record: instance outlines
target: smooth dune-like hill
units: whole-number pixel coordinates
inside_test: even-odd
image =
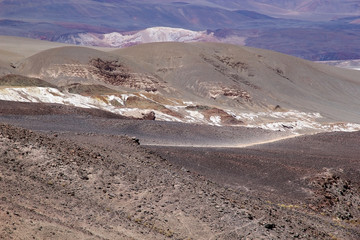
[[[66,44],[59,43],[46,41],[37,40],[33,39],[17,37],[9,36],[0,36],[0,59],[4,59],[7,61],[18,61],[24,58],[29,57],[37,53],[48,49],[57,47],[66,46]]]
[[[54,48],[40,52],[19,62],[17,69],[19,73],[28,76],[41,78],[59,85],[65,85],[74,83],[95,84],[104,84],[120,90],[124,88],[128,90],[132,88],[137,89],[146,88],[149,84],[154,86],[156,76],[152,75],[146,76],[147,71],[140,65],[126,58],[106,52],[90,48],[71,46]]]
[[[12,73],[42,79],[59,87],[64,87],[73,84],[104,86],[117,92],[124,94],[116,102],[107,94],[99,94],[107,99],[104,103],[116,108],[136,109],[160,111],[159,119],[181,121],[185,119],[197,122],[208,122],[215,124],[235,124],[244,123],[250,126],[252,122],[283,125],[282,121],[291,122],[291,129],[316,122],[316,128],[321,128],[320,124],[360,123],[360,115],[358,108],[360,101],[360,72],[342,69],[311,62],[271,51],[218,43],[151,43],[117,50],[68,46],[60,47],[49,45],[45,51],[39,50],[33,55],[12,63],[12,67],[7,66]]]
[[[224,44],[206,43],[193,43],[189,44],[173,43],[153,43],[114,51],[113,53],[130,59],[146,67],[187,96],[192,94],[194,100],[206,102],[211,101],[215,104],[222,103],[235,108],[256,109],[272,108],[278,105],[287,109],[297,109],[303,111],[315,111],[335,120],[347,120],[358,121],[359,116],[356,110],[360,100],[359,95],[360,73],[355,71],[349,71],[318,64],[293,57],[270,51]]]
[[[10,64],[6,62],[0,60],[0,75],[9,74],[11,73]]]
[[[86,81],[90,83],[91,77],[87,75],[85,71],[81,71],[83,66],[88,65],[91,60],[98,58],[108,61],[116,60],[112,56],[104,52],[88,48],[66,46],[68,47],[62,47],[49,49],[36,54],[19,62],[18,70],[24,75],[36,76],[41,78],[50,79],[59,85],[65,82],[71,77],[77,80],[73,81]]]

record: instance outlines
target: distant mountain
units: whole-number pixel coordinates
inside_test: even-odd
[[[243,21],[264,18],[269,18],[265,15],[276,17],[307,20],[312,19],[322,20],[343,17],[356,16],[360,16],[360,1],[350,0],[258,0],[233,0],[229,1],[211,0],[203,0],[185,1],[181,2],[169,0],[161,1],[147,1],[141,0],[129,1],[125,0],[117,1],[76,0],[56,1],[38,0],[34,1],[14,0],[2,0],[0,3],[0,17],[15,20],[30,21],[62,22],[73,22],[99,26],[108,26],[120,28],[123,30],[131,30],[157,26],[181,27],[196,30],[202,30],[205,28],[211,28],[224,27],[224,24],[232,25],[237,21]],[[261,14],[247,14],[251,11]],[[123,20],[118,23],[117,20]]]
[[[294,11],[298,13],[308,13],[321,15],[326,16],[332,16],[339,17],[337,16],[356,15],[360,15],[360,2],[355,0],[344,0],[340,1],[336,0],[260,0],[255,2],[257,2],[275,6],[291,11]]]
[[[199,4],[205,4],[210,6],[222,7],[228,9],[235,10],[243,9],[250,10],[275,17],[308,20],[328,20],[341,17],[360,15],[360,2],[356,0],[341,0],[343,1],[335,0],[234,0],[230,1],[214,0],[196,0],[192,3]]]
[[[87,33],[81,33],[61,35],[59,38],[55,39],[55,41],[69,44],[73,44],[87,46],[91,46],[114,47],[118,48],[130,46],[139,44],[143,43],[160,42],[221,42],[214,35],[212,32],[202,31],[194,31],[177,28],[161,27],[154,27],[143,30],[131,32],[127,32],[123,33],[115,32],[105,34]]]
[[[344,68],[356,70],[360,70],[360,60],[341,60],[339,61],[324,61],[320,62],[323,63],[327,64],[331,66],[334,66]]]
[[[170,3],[172,4],[158,3],[158,4],[146,1],[105,1],[93,1],[89,0],[75,1],[60,1],[62,2],[41,0],[34,1],[12,0],[5,0],[0,3],[0,17],[14,20],[29,21],[43,21],[58,24],[66,22],[70,22],[90,25],[92,26],[116,28],[119,30],[139,30],[156,26],[179,27],[194,30],[198,30],[222,28],[226,26],[236,26],[239,22],[259,19],[259,14],[255,17],[245,13],[227,10],[222,8],[210,7],[206,5],[184,4]]]
[[[213,31],[192,31],[179,28],[159,27],[154,27],[139,31],[125,32],[114,32],[102,34],[90,32],[70,33],[64,34],[52,39],[53,41],[86,46],[96,46],[120,48],[144,43],[157,42],[220,42],[257,47],[268,49],[315,61],[341,60],[352,59],[360,59],[360,32],[351,33],[346,27],[342,29],[332,30],[325,25],[318,28],[302,28],[298,27],[294,28],[266,29],[244,29],[240,30],[236,29],[220,29]],[[359,28],[360,26],[354,26]]]
[[[166,41],[216,41],[257,47],[269,49],[311,60],[339,60],[359,58],[360,28],[359,20],[360,9],[358,1],[346,0],[342,1],[302,0],[289,1],[285,0],[236,0],[228,1],[212,0],[176,1],[166,0],[148,1],[140,0],[130,1],[124,0],[118,1],[84,0],[48,1],[0,0],[0,35],[18,36],[83,45],[120,47],[152,41],[159,41],[159,36],[151,35],[148,29],[163,29],[161,34],[157,31]],[[181,33],[174,29],[187,29],[188,33]]]

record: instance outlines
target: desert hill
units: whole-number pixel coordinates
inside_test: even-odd
[[[360,72],[336,68],[265,50],[218,43],[150,43],[117,50],[67,46],[58,48],[52,45],[50,49],[38,52],[15,63],[11,63],[13,67],[7,67],[14,73],[44,80],[63,89],[58,95],[71,97],[68,95],[71,84],[93,85],[92,89],[103,86],[114,90],[114,94],[97,92],[98,94],[82,97],[82,101],[91,102],[91,106],[131,116],[144,114],[154,110],[159,120],[180,121],[222,125],[243,125],[280,129],[288,128],[300,130],[304,128],[309,128],[326,131],[339,124],[360,123],[360,116],[357,110],[360,103],[359,94]],[[30,95],[36,98],[36,91],[27,89]],[[8,89],[3,89],[3,95],[10,94]],[[46,101],[53,102],[51,95]],[[56,102],[68,102],[60,99]]]
[[[271,151],[257,149],[234,150],[227,151],[212,149],[164,149],[164,153],[159,155],[156,150],[143,148],[130,138],[114,134],[105,134],[100,126],[106,124],[112,125],[104,119],[92,119],[88,117],[87,121],[98,120],[100,132],[79,132],[64,125],[58,124],[65,116],[54,115],[52,121],[43,119],[49,129],[40,133],[4,124],[0,125],[0,148],[2,159],[0,163],[0,185],[2,190],[0,203],[0,236],[6,239],[20,239],[30,237],[45,239],[70,239],[74,238],[93,239],[240,239],[246,237],[252,239],[287,239],[291,238],[308,239],[330,239],[336,237],[343,239],[355,239],[359,236],[357,207],[359,202],[358,186],[348,181],[345,173],[319,170],[311,164],[311,158],[305,163],[307,167],[306,176],[300,169],[295,175],[293,170],[299,168],[297,161],[284,163],[286,157],[281,158],[274,163],[281,167],[285,174],[277,174],[277,168],[266,168],[269,163],[265,160],[273,157]],[[267,198],[276,188],[290,185],[285,179],[290,179],[299,191],[308,191],[312,199],[291,201],[276,193],[274,198]],[[237,177],[244,179],[243,183],[224,184],[220,181],[224,179],[234,180],[234,170],[239,168],[250,171]],[[19,123],[26,125],[29,119],[33,125],[27,128],[44,127],[35,116],[18,116]],[[176,158],[177,150],[181,159],[183,154],[191,154],[195,151],[194,158],[187,156],[188,160],[193,159],[195,164],[188,161],[182,166],[171,158]],[[80,123],[77,118],[71,120],[74,126],[88,128]],[[219,164],[215,160],[220,160],[219,156],[223,156],[230,160]],[[353,157],[346,155],[346,168]],[[249,162],[245,155],[251,156],[258,155]],[[213,180],[209,180],[207,175],[201,173],[212,175]],[[118,119],[117,124],[128,123]],[[331,163],[320,165],[328,167]],[[356,133],[354,139],[359,139]],[[240,156],[237,161],[235,155]],[[166,160],[162,155],[171,160]]]
[[[2,52],[1,59],[9,61],[18,61],[24,58],[29,57],[37,53],[48,49],[57,47],[66,46],[65,44],[53,42],[45,41],[41,41],[33,39],[19,37],[7,36],[0,36],[0,48]]]
[[[191,92],[207,101],[212,98],[224,102],[229,106],[234,105],[238,108],[270,108],[278,105],[303,111],[314,111],[323,113],[339,121],[336,111],[349,107],[355,110],[358,103],[358,91],[360,73],[340,70],[270,51],[222,44],[204,43],[181,44],[175,43],[162,43],[158,44],[143,45],[119,50],[114,52],[149,67],[166,81],[173,84],[176,89],[184,89],[185,94]],[[327,105],[328,102],[357,102],[354,106],[333,106]],[[323,112],[326,108],[329,112]]]
[[[20,39],[0,45],[0,190],[0,238],[9,239],[37,238],[42,239],[240,239],[358,239],[360,213],[358,144],[360,137],[360,120],[358,108],[360,100],[360,72],[315,63],[266,50],[215,43],[167,43],[145,44],[118,50],[67,46],[24,40],[24,45],[17,47]]]

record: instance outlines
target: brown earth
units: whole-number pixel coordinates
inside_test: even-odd
[[[270,199],[281,199],[294,202],[311,202],[319,191],[323,193],[334,187],[338,190],[336,198],[346,193],[348,189],[347,185],[351,184],[353,193],[359,193],[360,162],[358,160],[358,142],[360,138],[360,132],[352,133],[327,133],[310,136],[300,136],[283,140],[241,148],[209,148],[148,146],[148,148],[156,152],[173,163],[181,165],[192,171],[201,173],[213,181],[225,185],[260,194]],[[354,199],[358,202],[355,206],[359,206],[359,194]],[[355,208],[356,214],[359,219],[359,209]]]
[[[112,89],[106,87],[102,85],[84,85],[76,83],[75,84],[71,84],[69,85],[64,87],[69,93],[80,94],[80,95],[89,96],[109,95],[112,94],[118,94],[120,93]]]
[[[18,61],[9,61],[8,65],[14,73],[29,77],[39,78],[59,87],[66,86],[70,84],[101,85],[116,92],[135,93],[144,92],[155,93],[164,99],[174,98],[200,105],[205,105],[224,110],[252,112],[266,112],[278,105],[285,109],[303,112],[320,113],[324,121],[333,122],[345,122],[360,123],[358,111],[359,99],[359,72],[336,68],[312,62],[270,51],[217,43],[151,43],[111,51],[107,49],[96,49],[70,46],[57,48],[48,45],[47,50],[34,46],[33,55],[29,56],[17,57]],[[12,50],[14,57],[19,51]],[[24,44],[31,44],[24,40]]]
[[[209,119],[213,116],[220,116],[221,118],[221,124],[224,125],[243,125],[244,123],[243,121],[239,120],[238,120],[233,116],[224,111],[224,110],[207,106],[197,105],[195,106],[187,106],[186,109],[200,112],[204,115],[206,119],[211,120]]]
[[[10,74],[0,77],[0,86],[5,86],[24,87],[34,86],[39,87],[49,87],[56,88],[56,86],[45,81],[37,78],[31,78],[19,75],[13,74]]]
[[[85,116],[94,116],[107,118],[126,119],[130,119],[130,118],[115,114],[110,112],[97,109],[81,108],[64,105],[60,104],[32,103],[17,102],[9,101],[4,101],[0,100],[0,116],[9,115],[71,115],[73,114]]]
[[[155,121],[142,121],[126,118],[104,111],[51,104],[20,103],[0,101],[0,233],[1,239],[265,239],[360,239],[359,220],[360,193],[359,133],[329,133],[292,137],[290,132],[280,132],[251,128],[229,126],[223,127]],[[5,66],[15,73],[39,77],[57,86],[86,95],[130,91],[136,95],[141,88],[150,99],[159,99],[162,103],[158,104],[131,97],[127,104],[171,112],[160,105],[169,102],[193,101],[206,118],[213,114],[220,115],[223,120],[233,123],[236,119],[222,109],[246,110],[252,112],[289,109],[322,113],[324,122],[359,122],[359,73],[329,67],[268,51],[222,44],[192,44],[164,43],[144,45],[110,52],[78,47],[46,48],[38,47],[21,54],[16,50],[12,58],[7,58]],[[32,85],[45,84],[39,79],[13,76],[6,84],[26,83]],[[156,116],[150,112],[142,118],[153,120]]]
[[[293,138],[278,142],[238,149],[232,148],[193,148],[141,146],[145,141],[151,143],[151,137],[157,143],[194,141],[214,137],[220,143],[223,138],[264,138],[274,133],[257,129],[218,127],[148,121],[138,121],[79,115],[2,115],[0,120],[36,130],[28,130],[6,124],[0,124],[0,222],[0,238],[7,239],[213,239],[354,239],[360,238],[359,223],[359,165],[357,144],[360,139],[360,133],[331,133]]]

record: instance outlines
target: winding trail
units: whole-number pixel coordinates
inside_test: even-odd
[[[303,134],[295,134],[293,135],[292,135],[276,138],[264,141],[257,142],[246,144],[237,145],[236,147],[241,148],[251,147],[254,146],[261,145],[265,144],[272,143],[288,139],[294,138],[305,135]]]
[[[288,139],[294,138],[305,135],[303,134],[295,134],[293,135],[292,135],[281,137],[276,138],[263,141],[254,142],[245,144],[229,145],[207,145],[205,144],[201,145],[193,144],[195,145],[189,144],[164,144],[150,143],[140,144],[143,146],[154,146],[173,147],[184,147],[203,148],[245,148],[260,145],[277,142],[280,141]]]

